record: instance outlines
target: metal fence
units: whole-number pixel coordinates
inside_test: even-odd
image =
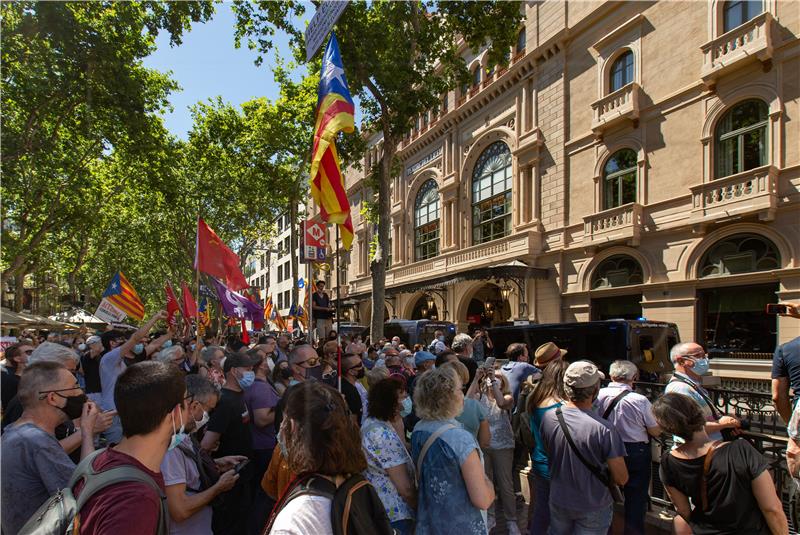
[[[766,459],[789,522],[789,529],[791,534],[800,534],[800,502],[794,481],[789,475],[785,458],[785,452],[788,439],[785,426],[777,414],[769,393],[720,389],[708,389],[712,399],[721,412],[725,413],[750,422],[750,430],[744,433],[743,438],[749,441]],[[654,510],[666,509],[674,510],[661,483],[658,470],[658,461],[654,458],[652,469],[651,488],[651,500]],[[653,401],[663,393],[666,385],[655,383],[636,383],[636,390]],[[671,437],[667,437],[666,447],[671,447],[672,443]]]

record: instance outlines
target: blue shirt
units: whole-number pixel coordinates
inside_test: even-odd
[[[120,346],[111,350],[105,354],[100,362],[99,370],[101,385],[101,406],[104,411],[115,410],[114,391],[117,379],[125,370],[126,366],[123,359]]]
[[[541,373],[539,369],[528,363],[523,362],[511,361],[502,366],[501,370],[509,382],[509,387],[512,393],[515,405],[517,402],[521,384],[529,377]]]
[[[477,400],[470,398],[464,398],[464,408],[461,414],[456,419],[459,423],[477,439],[480,426],[480,423],[487,419],[487,412],[484,406],[480,404]]]
[[[774,379],[785,377],[789,378],[790,384],[795,393],[800,392],[800,337],[798,337],[777,347],[774,353],[771,377]]]

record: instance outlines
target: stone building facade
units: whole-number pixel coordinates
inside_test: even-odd
[[[487,66],[487,52],[462,51],[474,82],[444,96],[441,107],[422,116],[399,147],[403,173],[392,181],[391,261],[387,275],[387,317],[414,318],[433,316],[457,323],[460,329],[524,318],[541,323],[641,317],[677,323],[682,340],[697,340],[720,352],[714,367],[730,380],[767,376],[768,356],[778,344],[800,335],[800,321],[764,314],[765,303],[800,299],[800,11],[792,2],[709,2],[525,2],[524,26],[506,67]],[[350,170],[346,178],[357,238],[344,266],[347,276],[342,298],[362,324],[370,317],[369,243],[374,229],[359,217],[363,193],[363,174]],[[367,170],[380,156],[380,139],[375,137],[363,163]]]

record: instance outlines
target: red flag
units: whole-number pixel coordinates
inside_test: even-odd
[[[182,311],[185,318],[197,318],[197,305],[194,299],[190,290],[185,282],[182,282]]]
[[[202,218],[198,218],[198,223],[196,243],[196,255],[194,267],[203,272],[226,281],[226,285],[233,290],[240,290],[250,287],[239,266],[239,258],[216,234],[205,222]]]
[[[176,312],[181,312],[180,308],[172,287],[168,281],[165,286],[165,290],[167,301],[166,306],[166,310],[168,315],[167,320],[167,324],[171,326],[175,326],[176,322],[175,316]]]
[[[250,341],[250,340],[246,325],[246,321],[245,319],[241,319],[241,323],[242,333],[241,338],[242,342],[246,345],[249,345]]]

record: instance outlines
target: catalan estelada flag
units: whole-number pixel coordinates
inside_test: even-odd
[[[354,105],[347,84],[336,36],[332,32],[323,57],[318,93],[318,99],[311,160],[311,195],[320,208],[322,221],[338,224],[341,231],[343,246],[348,251],[351,247],[353,236],[353,226],[350,211],[350,205],[347,197],[335,142],[336,135],[341,131],[351,134],[354,130]]]
[[[102,296],[129,316],[141,321],[144,316],[144,306],[139,296],[122,272],[117,272],[112,279],[109,285]]]

